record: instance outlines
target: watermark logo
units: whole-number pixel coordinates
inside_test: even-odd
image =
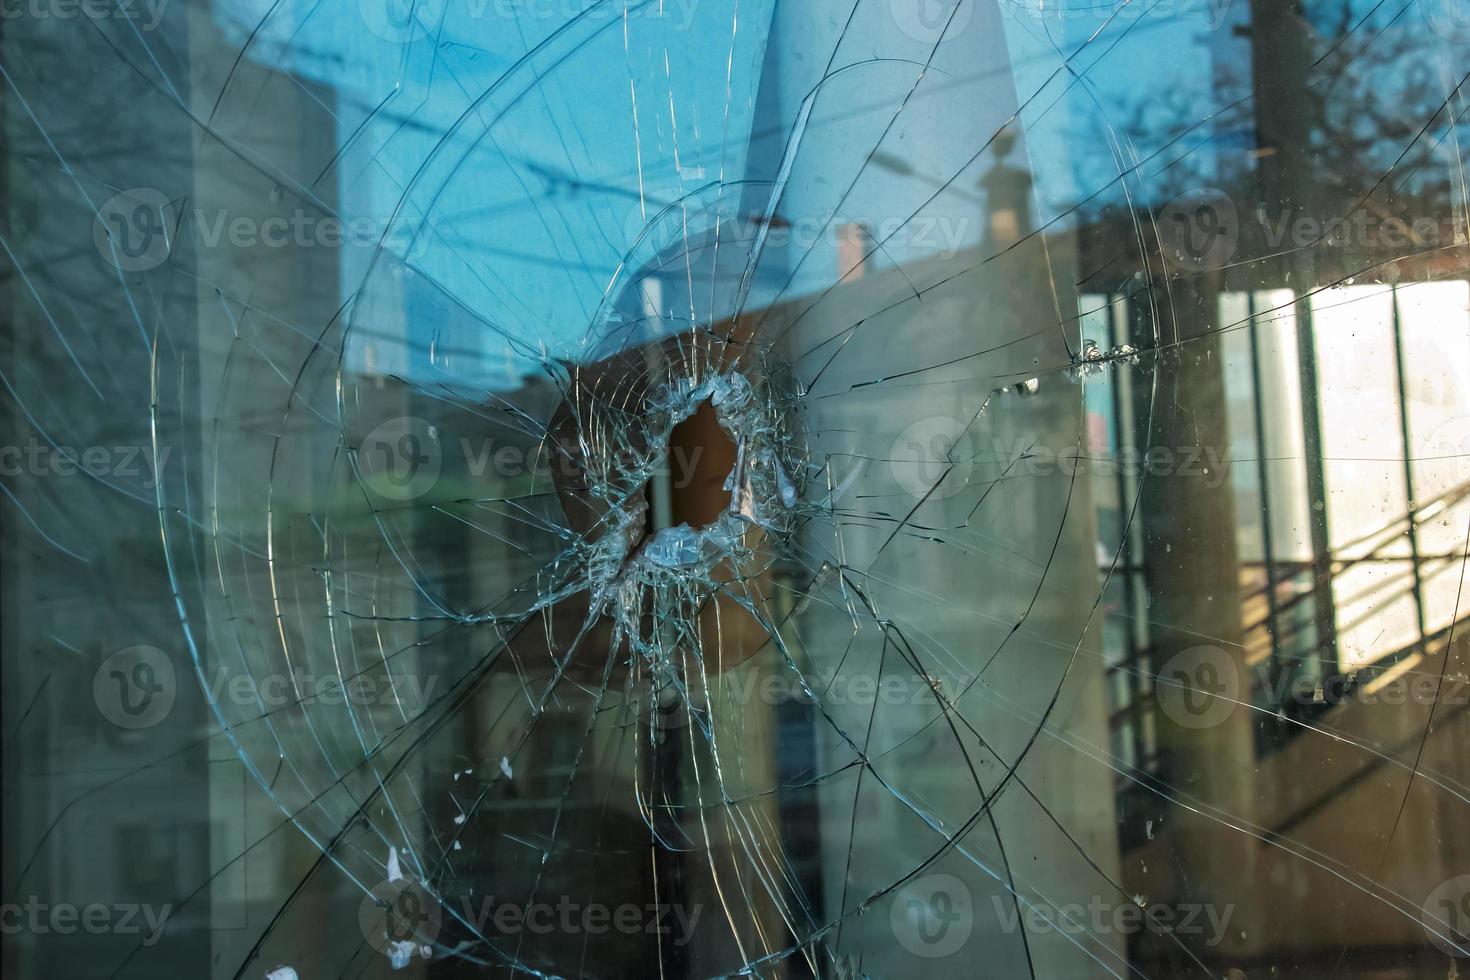
[[[993,908],[1002,933],[1013,934],[1024,925],[1028,934],[1037,935],[1052,932],[1077,937],[1083,936],[1130,935],[1146,931],[1158,935],[1198,937],[1205,947],[1215,947],[1224,941],[1235,907],[1232,903],[1222,907],[1198,903],[1169,903],[1114,902],[1095,895],[1087,904],[1069,903],[1058,905],[1019,902],[1009,896],[997,895],[992,897]]]
[[[828,208],[787,219],[775,218],[759,237],[763,249],[807,252],[820,247],[841,251],[856,244],[862,251],[875,249],[880,242],[885,251],[915,251],[946,258],[956,257],[980,227],[974,216],[931,214],[860,218]],[[631,251],[659,254],[685,241],[691,249],[713,241],[716,231],[723,241],[737,240],[747,247],[753,247],[760,228],[759,216],[741,216],[733,201],[690,199],[666,208],[651,203],[633,208],[624,219],[623,232]]]
[[[131,21],[140,31],[152,31],[159,28],[170,0],[0,0],[0,21],[25,18],[39,20],[72,20],[80,18],[93,21],[120,20]]]
[[[417,498],[430,491],[438,481],[442,471],[443,453],[438,430],[423,419],[410,416],[391,418],[378,425],[365,437],[357,453],[357,464],[365,484],[378,495],[389,500],[406,501]]]
[[[1420,442],[1416,460],[1435,477],[1438,487],[1447,490],[1462,486],[1470,481],[1470,416],[1461,415],[1443,421],[1428,433]]]
[[[667,680],[647,679],[635,687],[632,704],[640,711],[647,710],[652,716],[650,724],[657,729],[685,728],[692,719],[705,717],[710,711],[709,699],[738,708],[757,704],[775,708],[791,705],[810,707],[820,704],[830,709],[854,708],[869,712],[876,706],[890,709],[913,708],[922,711],[938,711],[946,691],[963,691],[973,683],[973,677],[887,673],[882,676],[864,672],[798,674],[794,672],[764,673],[743,670],[719,676],[713,695],[702,686],[686,687],[682,680],[671,677]]]
[[[339,216],[299,207],[288,212],[264,213],[233,213],[226,207],[195,207],[184,212],[169,210],[168,234],[190,235],[201,251],[224,247],[235,248],[377,248],[406,254],[421,238],[444,237],[438,217],[432,215],[410,220],[400,215],[367,215]],[[154,204],[166,197],[161,192],[141,188],[131,192],[125,204],[126,216],[108,219],[114,230],[121,228],[134,251],[144,251],[144,244],[159,226],[147,210],[139,214],[131,198],[146,198]]]
[[[1436,34],[1452,42],[1459,43],[1470,41],[1470,0],[1419,0],[1419,6],[1431,30]]]
[[[133,730],[147,729],[161,722],[170,712],[176,696],[176,682],[174,669],[167,655],[156,647],[140,645],[122,650],[109,656],[98,668],[93,677],[92,690],[94,701],[103,717],[118,727]]]
[[[664,29],[679,32],[685,31],[692,25],[701,0],[628,0],[616,3],[604,3],[597,0],[463,0],[471,17],[483,16],[487,1],[496,16],[503,19],[542,20],[565,23],[579,17],[600,20],[613,18],[630,21],[653,20],[664,22]]]
[[[514,481],[528,478],[541,481],[584,476],[584,460],[551,444],[551,440],[497,442],[494,438],[448,437],[436,426],[418,417],[406,416],[388,420],[372,430],[355,453],[356,465],[366,487],[383,498],[399,501],[412,500],[431,491],[446,470],[477,481]],[[675,489],[686,488],[695,480],[705,448],[675,446],[661,459],[650,463],[646,455],[629,448],[602,455],[598,461],[621,467],[624,472],[636,468],[652,477],[667,477]]]
[[[395,44],[406,44],[428,35],[429,8],[438,5],[432,0],[358,0],[358,8],[361,19],[370,32],[384,41]]]
[[[889,0],[889,7],[893,21],[901,32],[908,37],[923,44],[934,45],[942,39],[951,40],[961,35],[974,17],[976,0]]]
[[[1239,239],[1239,220],[1234,204],[1223,192],[1209,187],[1190,191],[1173,199],[1160,210],[1158,217],[1158,231],[1161,251],[1165,260],[1181,271],[1196,273],[1218,269],[1226,265],[1234,255]]]
[[[427,958],[432,955],[432,945],[438,937],[442,923],[442,913],[438,901],[415,881],[402,877],[382,882],[365,895],[359,907],[358,921],[362,936],[371,947],[389,957],[396,968],[403,968],[415,954]]]
[[[142,936],[141,945],[149,948],[160,941],[173,905],[154,906],[149,904],[123,903],[111,905],[96,903],[80,906],[68,903],[49,903],[31,895],[24,903],[16,902],[0,904],[0,935],[15,935],[20,933],[70,935],[74,934]]]
[[[93,219],[93,242],[102,258],[124,272],[144,272],[157,268],[166,262],[174,245],[178,214],[176,205],[164,193],[152,188],[136,188],[116,194],[101,205]]]
[[[1443,220],[1435,215],[1406,216],[1373,213],[1363,208],[1356,208],[1343,215],[1332,215],[1322,218],[1288,208],[1275,215],[1269,215],[1260,209],[1255,214],[1262,242],[1270,250],[1301,249],[1322,245],[1329,248],[1378,249],[1422,249],[1447,244],[1463,244],[1466,239],[1464,218],[1457,214]]]
[[[690,197],[667,207],[653,202],[646,202],[634,206],[625,217],[623,225],[624,234],[630,250],[635,248],[639,254],[658,254],[680,242],[700,243],[718,227],[722,238],[733,234],[741,223],[733,205],[722,209],[719,202]]]
[[[990,452],[1004,479],[1029,479],[1086,474],[1103,479],[1114,479],[1119,475],[1192,478],[1201,480],[1207,489],[1216,489],[1228,479],[1232,462],[1228,449],[1211,446],[1151,446],[1144,450],[1127,447],[1115,450],[1104,448],[1091,452],[1075,442],[1059,449],[1039,444],[1033,439],[1004,440],[991,438]]]
[[[1221,724],[1239,708],[1250,706],[1250,693],[1262,691],[1267,704],[1281,708],[1291,705],[1321,708],[1351,702],[1367,706],[1401,707],[1408,704],[1451,706],[1470,705],[1470,677],[1461,672],[1443,674],[1398,670],[1393,665],[1377,666],[1350,673],[1274,672],[1266,661],[1246,670],[1229,653],[1217,647],[1201,646],[1185,650],[1167,660],[1155,679],[1154,688],[1162,714],[1181,727],[1201,730]]]
[[[663,30],[682,32],[691,28],[701,0],[631,0],[625,3],[600,0],[457,0],[451,7],[440,0],[358,0],[359,17],[370,32],[389,43],[407,44],[433,34],[446,19],[478,23],[492,18],[503,21],[567,23],[582,18],[601,23],[610,20],[657,21]]]
[[[1206,30],[1218,30],[1227,22],[1234,0],[1155,0],[1147,4],[1117,3],[1097,3],[1093,0],[1003,0],[1002,9],[1014,16],[1023,14],[1033,20],[1043,20],[1050,24],[1064,24],[1071,23],[1123,27],[1146,18],[1155,23],[1192,21],[1203,22]]]
[[[681,679],[671,674],[663,677],[651,676],[641,685],[635,700],[641,718],[646,707],[648,725],[656,732],[672,732],[687,728],[693,718],[691,702],[692,694]]]
[[[1184,728],[1199,729],[1214,727],[1227,719],[1242,699],[1241,679],[1233,658],[1220,648],[1200,646],[1182,651],[1169,659],[1160,671],[1155,684],[1155,690],[1162,713],[1176,724]]]
[[[1341,214],[1314,214],[1290,207],[1270,212],[1263,206],[1250,211],[1244,220],[1226,194],[1214,188],[1199,188],[1178,196],[1158,211],[1157,224],[1161,255],[1171,267],[1191,274],[1224,268],[1234,258],[1245,235],[1271,253],[1319,247],[1379,251],[1425,250],[1470,241],[1470,228],[1462,215],[1390,214],[1357,207]]]
[[[1442,883],[1427,895],[1422,904],[1421,922],[1427,937],[1432,944],[1449,956],[1460,959],[1470,956],[1470,873],[1452,878]]]
[[[165,470],[173,447],[162,446],[154,457],[150,447],[135,445],[52,446],[31,437],[25,445],[0,446],[0,476],[15,477],[24,475],[39,478],[64,478],[84,474],[100,479],[111,478],[139,479],[146,489],[154,489],[158,477]]]
[[[259,676],[232,673],[221,666],[207,682],[204,692],[212,705],[227,705],[269,713],[300,705],[350,706],[367,710],[379,708],[399,708],[404,715],[415,717],[423,712],[432,698],[438,679],[435,675],[421,676],[406,672],[389,674],[377,671],[359,673],[354,675],[329,673],[318,675],[302,668],[294,668],[288,673],[272,673]]]
[[[960,950],[968,940],[974,927],[974,907],[971,892],[962,880],[950,874],[931,874],[909,883],[896,894],[890,913],[890,925],[899,944],[914,955],[925,958],[938,958],[950,956]]]
[[[564,894],[555,901],[536,901],[525,903],[498,900],[492,895],[481,900],[477,906],[468,895],[460,902],[459,916],[479,935],[488,935],[493,932],[508,937],[520,935],[547,936],[603,935],[615,933],[627,936],[652,936],[669,937],[658,941],[681,947],[691,942],[703,911],[702,905],[624,903],[614,906],[598,903],[581,903]]]
[[[888,455],[890,471],[894,479],[905,492],[916,499],[941,500],[961,492],[968,483],[973,469],[974,451],[964,422],[950,416],[934,416],[914,422],[897,437]]]

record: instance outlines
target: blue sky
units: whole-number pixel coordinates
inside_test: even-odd
[[[940,226],[937,242],[954,249],[980,240],[983,199],[976,184],[989,159],[971,160],[998,126],[1019,109],[1042,220],[1114,181],[1117,167],[1096,129],[1120,123],[1155,81],[1210,97],[1209,52],[1233,16],[1220,0],[1156,0],[1152,5],[1032,7],[1033,0],[1000,0],[948,15],[950,0],[867,0],[857,7],[767,0],[399,0],[239,0],[222,16],[251,59],[283,68],[335,92],[337,158],[332,169],[343,217],[366,216],[389,235],[386,249],[344,249],[346,289],[363,284],[355,340],[378,349],[348,353],[378,370],[416,371],[412,358],[433,356],[437,368],[471,379],[526,369],[535,350],[575,357],[606,304],[609,284],[646,220],[670,201],[743,177],[773,18],[781,40],[773,64],[782,76],[773,129],[782,133],[800,117],[804,100],[832,67],[854,66],[822,86],[781,204],[782,217],[869,221],[921,212]],[[816,292],[833,281],[835,245],[822,240],[790,286],[793,293]],[[886,259],[906,264],[931,250],[897,235],[884,251]],[[936,49],[926,26],[949,22],[949,31]],[[879,141],[886,168],[867,159]],[[406,315],[410,337],[393,338]],[[1131,189],[1147,194],[1146,176]]]

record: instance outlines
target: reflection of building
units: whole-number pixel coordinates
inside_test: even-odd
[[[1093,895],[1120,901],[1108,771],[1074,747],[1107,740],[1100,645],[1086,624],[1095,545],[1089,486],[1073,486],[1065,470],[1034,468],[1029,461],[1078,445],[1078,389],[1058,370],[1077,343],[1075,327],[1037,332],[1035,324],[1055,319],[1052,269],[1071,260],[1068,242],[1018,239],[1030,225],[1027,173],[999,148],[986,158],[990,211],[974,210],[990,243],[850,277],[818,302],[802,296],[770,312],[771,337],[793,327],[780,347],[807,386],[803,421],[822,480],[842,487],[835,540],[816,530],[801,551],[850,563],[854,583],[868,586],[893,634],[866,620],[856,633],[837,586],[800,619],[802,665],[818,677],[874,676],[923,689],[916,663],[955,701],[955,733],[931,698],[836,714],[835,722],[875,754],[874,775],[833,778],[813,793],[802,819],[814,823],[820,837],[801,867],[814,878],[829,920],[846,912],[886,875],[910,873],[916,854],[945,853],[925,874],[955,875],[974,902],[973,930],[958,956],[984,949],[989,972],[1083,977],[1123,952],[1118,936],[1095,935],[1074,943],[1064,929],[1022,936],[1009,916],[1047,914]],[[863,967],[877,975],[948,975],[955,960],[913,956],[917,944],[892,944],[888,908],[878,924],[854,917],[837,949],[862,950]],[[840,772],[851,751],[832,723],[812,719],[812,770]],[[969,827],[958,846],[946,847],[943,833],[918,821],[908,798],[953,828]],[[1019,789],[987,804],[986,796],[1007,784],[1006,769],[1024,754]],[[915,895],[898,887],[895,918]]]
[[[30,67],[12,77],[3,148],[6,226],[5,375],[16,384],[3,409],[7,444],[37,442],[119,454],[103,475],[6,474],[4,529],[5,904],[39,902],[43,912],[73,910],[69,929],[5,924],[4,973],[8,976],[209,976],[237,969],[294,882],[303,841],[280,830],[284,817],[259,792],[219,730],[203,697],[175,599],[197,613],[199,569],[186,563],[169,569],[160,550],[160,520],[180,555],[198,556],[233,539],[207,531],[205,515],[232,522],[238,473],[262,473],[269,448],[252,436],[282,426],[276,371],[300,324],[327,324],[340,303],[336,249],[271,246],[267,221],[320,220],[329,207],[329,185],[312,199],[285,192],[279,176],[314,168],[331,155],[331,130],[313,122],[332,105],[330,92],[246,60],[217,30],[206,4],[159,6],[160,20],[144,32],[127,16],[5,16],[2,62]],[[165,250],[119,272],[93,240],[94,212],[121,188],[158,192],[172,204]],[[115,680],[122,698],[173,697],[158,723],[128,731],[105,714]],[[156,648],[169,670],[93,681],[108,655],[137,645]],[[192,622],[208,685],[233,653],[198,620]],[[146,211],[108,229],[119,235],[154,230]],[[111,912],[105,929],[88,925],[82,913],[102,905]],[[163,913],[162,932],[150,936],[142,909]]]
[[[161,242],[149,212],[126,209],[115,227],[127,272],[121,274],[93,241],[99,211],[119,189],[153,190],[178,205],[187,197],[194,140],[184,112],[155,95],[150,77],[117,71],[105,87],[76,66],[112,63],[117,38],[94,21],[43,7],[7,11],[0,23],[0,60],[8,69],[0,144],[0,204],[6,245],[0,268],[6,394],[0,416],[5,446],[45,446],[44,461],[75,460],[65,471],[44,464],[3,475],[3,717],[3,973],[8,976],[95,976],[124,964],[204,976],[209,968],[211,912],[208,896],[185,910],[178,897],[207,881],[210,861],[209,748],[200,741],[204,706],[182,692],[192,677],[175,615],[156,600],[171,588],[156,551],[159,529],[154,486],[177,477],[184,464],[180,429],[164,421],[155,434],[172,455],[156,470],[146,411],[152,338],[195,351],[196,283],[150,272]],[[162,912],[164,934],[143,950],[144,932],[124,928],[117,910]],[[190,50],[183,9],[173,8],[157,25],[175,54]],[[108,657],[138,645],[155,649],[142,674],[108,669]],[[150,297],[144,309],[128,308],[123,283]],[[146,161],[120,147],[149,146]],[[108,459],[101,467],[87,459],[99,451]]]
[[[1457,851],[1394,828],[1437,826],[1458,803],[1462,709],[1455,697],[1465,653],[1450,630],[1463,619],[1460,599],[1470,474],[1465,471],[1470,289],[1465,280],[1364,282],[1303,294],[1287,288],[1235,289],[1195,277],[1176,281],[1173,295],[1196,338],[1174,355],[1149,357],[1147,372],[1118,371],[1089,382],[1088,408],[1100,458],[1137,460],[1097,487],[1108,617],[1107,644],[1125,874],[1137,892],[1163,902],[1196,897],[1235,908],[1238,930],[1208,955],[1220,966],[1256,967],[1325,960],[1324,975],[1345,946],[1367,972],[1402,962],[1425,942],[1417,907],[1435,886],[1457,874]],[[1174,328],[1131,282],[1080,298],[1084,335],[1147,349]],[[1171,714],[1169,685],[1182,685],[1213,712],[1211,692],[1240,701],[1216,721]],[[1395,868],[1393,885],[1408,913],[1386,909],[1372,879],[1378,865]],[[1154,942],[1135,950],[1140,962],[1180,965],[1182,951]]]

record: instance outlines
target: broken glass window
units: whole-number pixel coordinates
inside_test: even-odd
[[[1470,535],[1470,312],[1463,144],[1470,14],[1460,1],[1062,0],[17,0],[0,4],[3,540],[3,962],[17,976],[1073,977],[1454,977],[1470,946],[1463,580]]]

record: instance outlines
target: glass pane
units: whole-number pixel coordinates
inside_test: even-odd
[[[1464,571],[1470,543],[1470,319],[1464,110],[1470,15],[1457,0],[1145,3],[1086,0],[5,0],[0,3],[0,740],[0,968],[6,977],[1088,977],[1456,977],[1470,952]]]

